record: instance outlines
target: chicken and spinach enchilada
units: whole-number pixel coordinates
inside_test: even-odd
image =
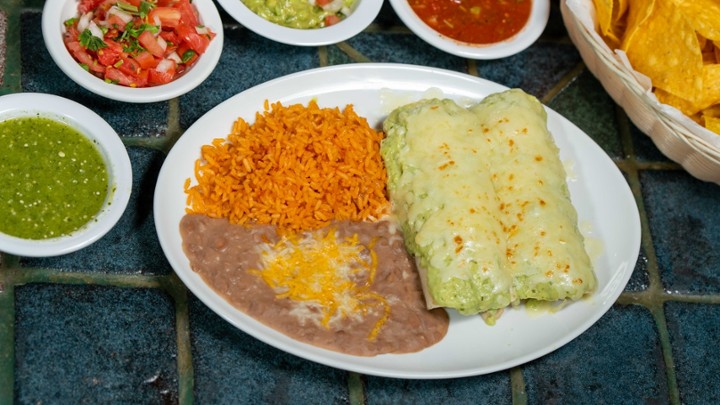
[[[504,308],[525,299],[552,301],[581,298],[595,289],[596,279],[577,224],[577,214],[571,202],[566,182],[566,174],[556,146],[548,129],[546,112],[538,100],[517,88],[489,96],[471,108],[463,108],[450,99],[423,100],[395,109],[383,123],[386,136],[380,149],[388,172],[388,192],[409,252],[415,256],[420,271],[428,307],[449,307],[467,315],[479,313],[489,314],[490,322]]]

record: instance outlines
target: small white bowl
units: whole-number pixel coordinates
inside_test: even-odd
[[[341,42],[355,36],[369,26],[377,16],[384,0],[358,0],[353,11],[349,16],[338,23],[328,27],[313,29],[297,29],[282,26],[269,21],[254,13],[240,0],[218,0],[223,9],[239,23],[257,34],[280,43],[299,46],[318,46],[329,45]]]
[[[522,30],[509,39],[496,43],[484,45],[464,43],[440,34],[421,20],[413,10],[407,0],[390,0],[392,7],[406,26],[423,40],[437,48],[451,54],[472,59],[482,59],[486,60],[504,58],[520,52],[527,48],[535,42],[546,27],[549,18],[550,8],[549,0],[532,0],[532,8],[528,21]]]
[[[19,93],[0,96],[0,121],[22,117],[42,117],[64,123],[76,129],[94,143],[105,160],[109,179],[108,194],[104,203],[97,215],[81,228],[68,235],[50,239],[34,240],[20,238],[0,232],[0,251],[21,256],[34,257],[45,257],[63,255],[83,248],[95,242],[113,228],[127,207],[132,187],[132,167],[126,149],[118,135],[108,123],[91,110],[74,101],[54,95],[39,93]]]
[[[64,73],[79,85],[92,92],[113,100],[134,103],[144,103],[165,101],[184,94],[192,90],[199,85],[211,74],[218,62],[221,55],[224,37],[222,23],[219,13],[212,0],[197,0],[193,2],[199,12],[202,23],[216,33],[205,53],[201,55],[195,64],[179,78],[167,84],[152,87],[134,88],[108,83],[83,69],[71,55],[64,44],[63,39],[64,27],[63,23],[68,19],[77,16],[78,0],[48,0],[45,4],[42,15],[42,30],[45,44],[52,58]]]

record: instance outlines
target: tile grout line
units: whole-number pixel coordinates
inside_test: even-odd
[[[651,234],[642,192],[642,184],[640,180],[640,168],[638,164],[631,135],[629,119],[622,109],[616,105],[616,116],[619,127],[625,160],[622,169],[626,173],[628,182],[636,201],[641,219],[641,246],[645,251],[647,259],[647,269],[649,284],[648,288],[643,291],[635,293],[623,292],[617,302],[621,304],[630,303],[643,306],[650,311],[655,322],[662,354],[665,365],[665,374],[669,399],[674,404],[680,403],[671,344],[664,311],[664,301],[661,278],[659,272],[659,268]]]
[[[511,369],[510,371],[511,389],[512,405],[527,405],[528,401],[526,387],[526,385],[522,371],[522,367],[525,365],[520,365]]]
[[[165,289],[173,299],[175,308],[177,359],[178,395],[178,403],[181,405],[190,405],[194,403],[194,371],[192,355],[191,338],[191,329],[189,311],[189,299],[187,290],[185,286],[174,272],[166,279],[166,284]]]
[[[14,397],[14,383],[15,355],[14,351],[15,345],[15,333],[14,329],[15,321],[15,300],[13,276],[14,272],[6,267],[4,262],[0,260],[0,403],[12,404]],[[8,256],[2,256],[1,259]]]

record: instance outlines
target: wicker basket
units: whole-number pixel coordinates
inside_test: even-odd
[[[720,184],[720,136],[696,123],[672,107],[659,103],[650,90],[650,82],[648,78],[632,70],[622,52],[613,52],[594,30],[594,9],[591,0],[560,0],[562,17],[571,39],[579,51],[587,67],[601,83],[613,100],[623,108],[631,120],[639,129],[650,137],[661,152],[674,161],[678,163],[694,177],[706,181]]]

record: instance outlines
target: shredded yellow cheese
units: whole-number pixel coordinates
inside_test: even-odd
[[[278,298],[286,298],[318,309],[322,316],[320,324],[329,330],[331,321],[347,318],[362,318],[374,308],[380,309],[383,313],[369,334],[368,339],[374,340],[390,314],[390,307],[385,298],[371,290],[377,269],[377,258],[372,246],[365,246],[359,243],[357,234],[339,241],[336,230],[331,229],[324,231],[320,230],[301,235],[294,234],[283,238],[272,246],[267,245],[262,255],[263,269],[254,271],[276,292]]]

